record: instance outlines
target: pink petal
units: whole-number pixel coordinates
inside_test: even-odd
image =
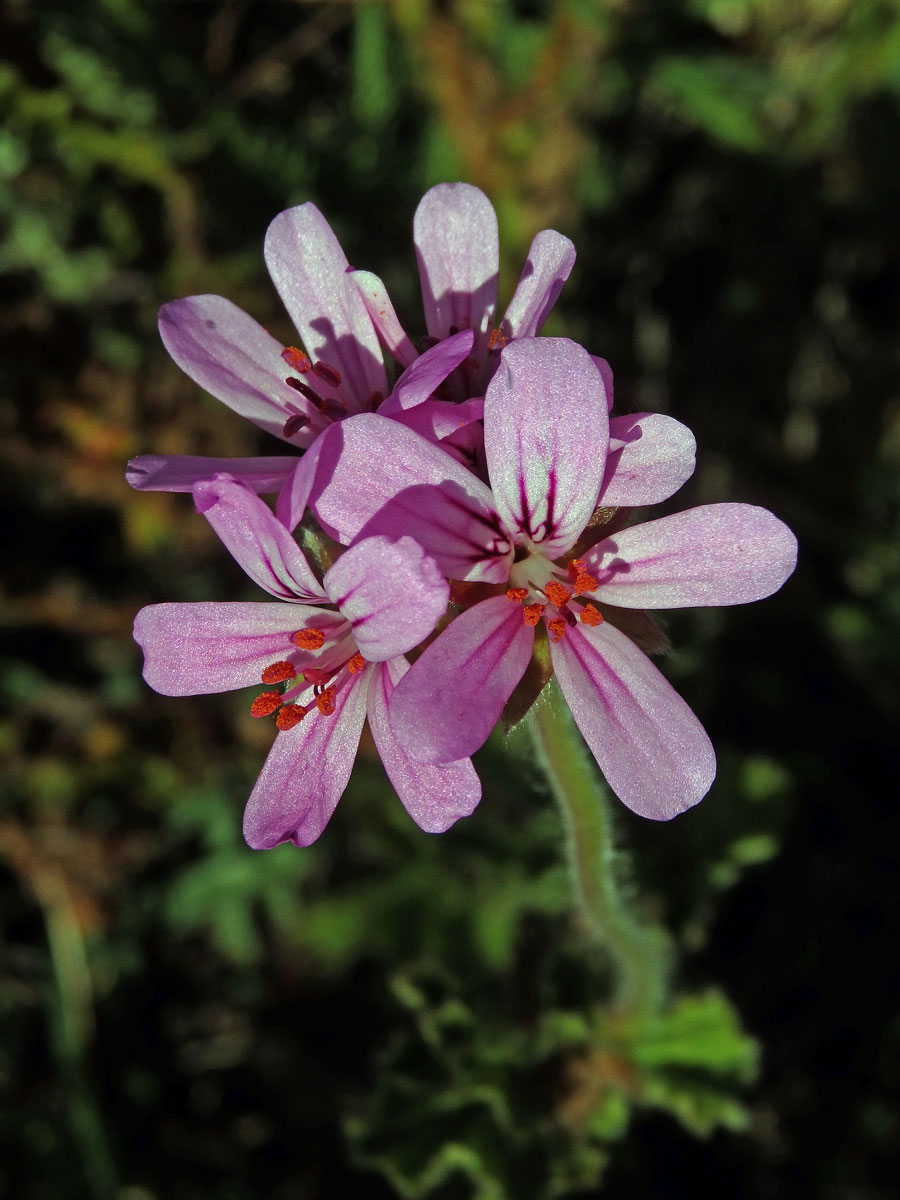
[[[413,408],[395,414],[394,418],[430,441],[435,442],[441,441],[458,433],[462,430],[483,419],[484,400],[477,397],[458,403],[448,401],[428,400]]]
[[[545,230],[538,233],[533,240],[518,285],[500,326],[503,333],[510,338],[522,338],[536,336],[554,305],[575,263],[576,253],[573,243],[563,235],[553,230]]]
[[[602,479],[608,444],[608,422],[602,378],[587,352],[569,339],[538,338],[510,342],[502,351],[499,369],[486,390],[484,430],[487,465],[498,513],[505,528],[522,544],[537,543],[550,559],[571,548],[593,513]]]
[[[290,373],[281,359],[282,345],[255,321],[229,300],[215,295],[201,295],[171,302],[160,308],[159,331],[168,353],[189,377],[235,412],[272,434],[297,446],[307,445],[309,437],[308,431],[302,431],[290,438],[283,438],[284,423],[292,413],[305,410],[297,395],[284,381]]]
[[[400,323],[384,284],[380,278],[370,272],[361,270],[350,270],[347,277],[359,291],[371,319],[382,342],[397,361],[404,367],[412,363],[417,358],[418,353]]]
[[[614,382],[612,370],[607,360],[599,356],[592,356],[592,360],[599,370],[601,374],[606,392],[608,412],[611,412],[614,405]]]
[[[406,659],[399,657],[385,662],[373,672],[368,695],[368,719],[373,738],[387,773],[399,797],[412,818],[425,832],[442,833],[461,818],[471,814],[481,797],[480,781],[469,758],[439,766],[418,762],[409,756],[398,742],[389,722],[388,708],[395,686],[409,669]]]
[[[366,697],[372,667],[354,675],[344,672],[336,685],[335,710],[331,716],[322,716],[314,706],[295,729],[278,733],[245,809],[243,827],[245,840],[254,849],[267,849],[289,840],[298,846],[309,846],[320,836],[346,787],[354,764],[366,711]]]
[[[421,200],[414,217],[414,235],[428,334],[442,339],[457,330],[472,329],[476,334],[474,353],[479,360],[484,353],[496,304],[499,263],[499,247],[496,215],[488,199],[479,189],[464,183],[444,183],[431,188]]]
[[[366,535],[411,536],[433,557],[446,577],[472,581],[505,582],[512,553],[494,510],[491,495],[486,485],[447,453],[397,422],[372,414],[363,414],[342,422],[323,435],[313,505],[326,531],[347,545],[364,530]]]
[[[522,605],[510,602],[504,594],[484,601],[458,615],[416,661],[393,694],[390,711],[391,723],[399,742],[414,759],[434,763],[449,763],[469,756],[485,742],[527,666],[534,646],[534,630],[524,623]]]
[[[473,344],[474,336],[471,330],[464,330],[459,333],[444,339],[415,360],[400,376],[390,396],[377,411],[381,416],[392,416],[404,410],[409,410],[421,404],[429,398],[452,372],[459,365],[469,356]]]
[[[708,736],[693,712],[645,655],[623,634],[608,622],[596,627],[579,626],[568,630],[561,641],[549,647],[558,683],[576,722],[611,788],[627,807],[638,814],[656,820],[668,820],[696,804],[706,794],[715,777],[715,755]]]
[[[127,463],[126,480],[136,490],[176,492],[191,492],[196,483],[210,480],[217,474],[228,473],[256,493],[278,492],[297,465],[298,457],[267,457],[224,459],[194,456],[171,455],[167,456],[143,455],[132,459]]]
[[[702,506],[623,530],[602,541],[582,556],[586,569],[601,581],[594,594],[605,602],[625,607],[653,609],[746,603],[766,597],[781,587],[796,566],[797,540],[786,525],[765,509],[745,504],[727,503]]]
[[[300,604],[235,602],[231,603],[166,603],[143,608],[136,616],[133,636],[145,653],[144,680],[162,695],[179,696],[216,693],[261,683],[262,669],[297,653],[290,634],[306,627],[321,628],[328,642],[342,635],[347,623],[338,615]]]
[[[265,257],[270,274],[310,356],[337,368],[343,377],[343,394],[351,403],[351,411],[364,407],[373,392],[387,393],[386,379],[378,337],[359,291],[347,278],[348,262],[338,241],[324,217],[313,204],[307,203],[280,213],[270,224],[265,238]]]
[[[409,536],[394,540],[384,536],[365,538],[345,551],[326,574],[323,582],[328,595],[350,623],[359,652],[369,661],[383,661],[413,649],[431,633],[446,610],[449,598],[449,587],[434,561]]]
[[[268,592],[282,599],[323,600],[325,593],[294,538],[259,497],[241,483],[225,475],[220,475],[215,480],[198,484],[194,487],[195,507],[205,516],[228,550],[249,576]]]
[[[652,413],[640,413],[610,419],[610,450],[598,502],[605,506],[637,507],[661,502],[675,493],[694,472],[696,443],[692,432],[681,423],[665,415]]]

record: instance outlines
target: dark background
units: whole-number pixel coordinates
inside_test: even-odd
[[[0,30],[0,418],[3,430],[2,812],[0,816],[0,1194],[16,1197],[327,1197],[346,1189],[370,1198],[682,1197],[713,1187],[732,1196],[876,1200],[895,1195],[900,1069],[897,950],[900,405],[900,16],[877,0],[749,0],[414,3],[4,0]],[[250,595],[187,497],[130,493],[122,469],[133,453],[245,454],[278,450],[190,383],[167,358],[155,333],[156,307],[177,295],[219,291],[289,342],[293,339],[261,262],[264,228],[280,208],[313,199],[331,221],[353,264],[383,275],[407,328],[423,333],[411,239],[412,214],[425,188],[447,178],[482,186],[499,210],[505,299],[536,230],[552,226],[574,238],[580,259],[545,332],[575,337],[614,366],[617,410],[667,410],[697,433],[698,471],[670,508],[725,499],[765,504],[800,538],[799,570],[779,595],[749,608],[672,615],[667,672],[706,724],[720,757],[720,777],[702,806],[667,826],[619,813],[621,860],[635,914],[673,939],[672,999],[653,1024],[629,1021],[610,1006],[614,969],[572,920],[557,817],[522,741],[493,740],[478,758],[486,795],[475,815],[439,839],[412,827],[365,742],[353,782],[319,845],[254,854],[240,841],[240,811],[271,740],[240,695],[169,701],[144,687],[130,622],[144,603]]]

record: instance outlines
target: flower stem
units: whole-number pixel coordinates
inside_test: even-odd
[[[532,710],[529,721],[536,752],[549,785],[559,805],[565,831],[573,889],[583,920],[596,942],[604,946],[616,967],[616,1006],[628,1015],[643,1016],[659,1012],[666,999],[670,959],[669,938],[662,928],[635,920],[633,899],[622,887],[624,852],[614,844],[610,799],[554,679]]]

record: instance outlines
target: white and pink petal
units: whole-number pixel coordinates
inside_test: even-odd
[[[730,605],[757,601],[777,591],[796,568],[797,540],[787,526],[766,509],[747,504],[726,503],[701,506],[626,529],[600,542],[582,556],[586,569],[600,581],[594,594],[601,600],[623,607],[653,609]]]
[[[623,633],[606,621],[597,627],[577,626],[549,648],[558,684],[577,724],[612,790],[627,807],[641,816],[656,820],[669,820],[699,802],[711,787],[717,769],[711,741],[694,713],[652,663]]]
[[[604,477],[598,500],[599,505],[619,507],[637,507],[658,503],[672,496],[692,475],[695,467],[696,442],[690,430],[679,422],[663,414],[639,413],[610,419],[610,444]]]
[[[335,685],[335,709],[329,716],[322,715],[314,705],[311,691],[300,698],[311,709],[298,725],[278,734],[246,806],[243,825],[245,839],[252,849],[268,849],[287,841],[302,847],[314,843],[324,829],[348,783],[355,760],[366,713],[366,703],[370,674],[376,668],[370,667],[357,674],[343,673]]]
[[[506,703],[524,673],[534,648],[534,629],[525,623],[521,605],[509,601],[505,595],[488,599],[461,613],[418,658],[393,693],[390,712],[393,729],[402,747],[413,758],[424,762],[447,763],[470,756],[484,743],[499,718]]]
[[[297,466],[298,456],[241,458],[227,459],[197,456],[167,455],[142,455],[128,461],[125,480],[136,490],[175,492],[191,492],[196,484],[211,480],[218,474],[227,473],[258,494],[279,492]]]
[[[411,650],[431,634],[446,610],[449,598],[449,587],[434,560],[410,537],[394,539],[381,535],[362,539],[344,552],[326,574],[323,583],[328,596],[350,623],[358,650],[369,661],[384,661]]]
[[[343,392],[351,403],[351,411],[363,408],[373,393],[386,393],[386,379],[379,339],[362,297],[347,275],[349,264],[339,242],[321,212],[310,202],[281,212],[270,224],[265,238],[265,259],[272,279],[300,335],[307,352],[314,360],[320,360],[341,372]]]
[[[217,295],[199,295],[167,303],[159,311],[159,332],[169,354],[182,370],[201,387],[234,411],[268,432],[299,447],[307,445],[310,438],[308,431],[303,430],[286,439],[283,432],[288,417],[304,408],[297,395],[284,381],[289,374],[281,358],[282,345],[246,313],[230,301]]]
[[[546,320],[574,266],[576,255],[574,244],[565,236],[553,230],[543,230],[536,235],[532,242],[518,285],[500,325],[501,332],[509,339],[536,336]]]
[[[602,378],[587,352],[569,339],[537,338],[510,342],[503,350],[499,367],[486,391],[484,415],[485,454],[495,503],[504,528],[522,544],[534,543],[551,559],[566,552],[573,545],[594,511],[603,477],[608,444],[608,419]]]
[[[193,490],[196,508],[204,515],[229,551],[250,578],[271,594],[282,599],[325,600],[325,593],[296,541],[285,527],[258,496],[243,484],[227,475],[219,475],[215,479],[197,484]]]
[[[429,833],[442,833],[459,819],[470,815],[480,800],[481,784],[469,758],[440,765],[421,762],[410,756],[399,743],[390,724],[389,709],[393,691],[410,667],[404,658],[397,657],[379,665],[372,674],[368,696],[368,719],[373,738],[389,778],[407,811],[419,827]]]

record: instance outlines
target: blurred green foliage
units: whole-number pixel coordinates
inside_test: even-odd
[[[648,5],[632,0],[358,0],[141,4],[136,0],[7,0],[0,71],[0,415],[9,498],[0,673],[5,802],[0,822],[0,1077],[11,1099],[0,1112],[0,1196],[319,1197],[347,1192],[447,1200],[612,1194],[679,1196],[681,1183],[740,1195],[878,1196],[897,1133],[897,1048],[883,900],[895,883],[900,644],[900,405],[897,390],[900,12],[881,0],[696,0]],[[772,506],[801,534],[801,572],[783,596],[744,612],[672,616],[670,676],[711,728],[721,767],[711,798],[670,827],[620,818],[621,856],[633,850],[635,919],[667,926],[681,960],[669,1004],[641,1019],[615,1009],[614,967],[574,920],[557,816],[522,745],[491,743],[479,760],[486,797],[475,816],[441,839],[420,834],[393,797],[369,746],[325,838],[311,850],[251,854],[240,840],[240,810],[270,741],[238,696],[169,701],[144,689],[129,626],[148,601],[249,596],[186,497],[133,495],[121,480],[123,461],[133,452],[247,454],[264,447],[256,432],[218,408],[166,361],[152,327],[158,304],[179,294],[221,291],[288,340],[259,252],[267,220],[288,204],[315,199],[356,264],[382,273],[409,328],[421,326],[409,224],[421,191],[443,178],[466,178],[489,193],[500,214],[506,296],[535,231],[550,224],[576,238],[581,263],[546,331],[575,336],[613,361],[620,409],[668,409],[698,432],[699,471],[677,504],[741,498]],[[757,1092],[758,1051],[736,1011],[771,1041]],[[856,979],[880,980],[863,999]]]

